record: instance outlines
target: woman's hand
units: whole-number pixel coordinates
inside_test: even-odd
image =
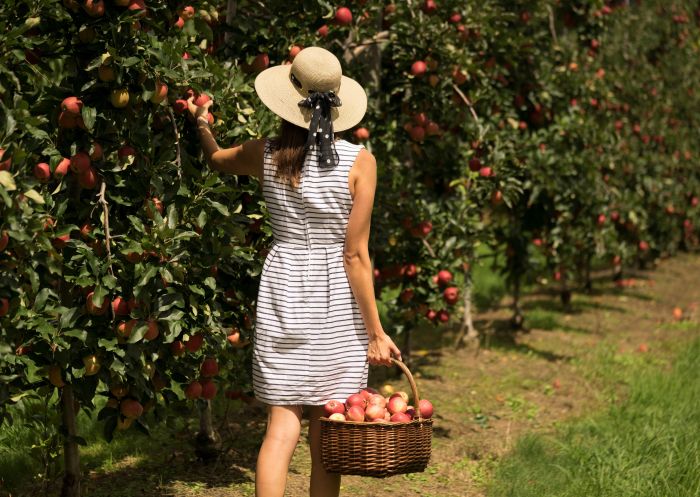
[[[392,353],[396,359],[401,360],[401,352],[390,337],[384,333],[380,333],[369,339],[368,354],[369,364],[376,365],[392,366],[391,357]]]
[[[213,103],[213,99],[208,100],[203,106],[199,106],[195,105],[194,100],[194,96],[187,99],[188,110],[192,119],[196,121],[199,116],[207,117],[210,108]]]

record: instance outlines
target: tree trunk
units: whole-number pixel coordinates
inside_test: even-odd
[[[236,0],[227,0],[226,17],[226,26],[232,26],[236,13],[236,7],[237,3]],[[229,39],[231,35],[230,31],[224,34],[224,40],[225,44],[228,44]]]
[[[205,462],[209,462],[216,459],[220,455],[221,440],[213,425],[211,402],[210,400],[205,400],[203,406],[200,410],[200,429],[195,438],[195,452],[196,456]]]
[[[463,298],[464,312],[460,330],[454,345],[457,348],[461,348],[471,343],[478,343],[479,334],[473,324],[471,296],[472,286],[472,281],[469,272],[465,272],[465,285],[463,291]]]
[[[79,449],[75,439],[77,435],[76,420],[76,412],[74,404],[74,397],[71,384],[66,384],[62,390],[62,416],[64,432],[64,454],[65,468],[61,493],[61,497],[80,497],[80,480]]]
[[[514,275],[513,288],[513,315],[511,319],[511,324],[512,328],[516,330],[520,330],[524,329],[523,324],[524,320],[521,309],[520,304],[521,276],[519,274]]]

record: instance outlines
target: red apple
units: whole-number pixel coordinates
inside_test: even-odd
[[[455,24],[459,23],[460,22],[462,18],[461,14],[457,12],[453,12],[450,16],[449,18],[449,22]]]
[[[43,183],[48,182],[51,177],[50,165],[44,162],[41,162],[36,164],[33,170],[33,173],[36,179]]]
[[[409,134],[412,140],[419,142],[423,141],[425,137],[425,130],[426,129],[421,126],[412,126],[409,131]]]
[[[269,57],[267,53],[259,53],[254,59],[251,65],[252,72],[261,72],[269,66]]]
[[[411,418],[414,418],[416,415],[416,411],[414,407],[410,405],[406,407],[408,408],[407,409],[405,413],[406,414]]]
[[[179,13],[180,16],[184,19],[189,19],[193,18],[195,14],[195,9],[191,6],[185,6]]]
[[[9,171],[11,164],[12,159],[8,158],[4,160],[2,160],[4,155],[6,151],[5,149],[0,148],[0,171]]]
[[[201,397],[203,388],[201,383],[195,380],[190,383],[184,390],[184,393],[187,399],[196,399]]]
[[[433,0],[425,0],[425,1],[421,7],[422,10],[427,14],[432,14],[437,10],[437,6],[435,1]]]
[[[437,319],[442,322],[444,323],[449,321],[449,314],[445,309],[438,311],[437,315]]]
[[[365,410],[365,420],[372,422],[384,418],[386,412],[385,408],[377,404],[369,404]]]
[[[346,7],[341,7],[336,10],[335,16],[335,20],[336,24],[341,25],[349,25],[352,21],[352,14],[350,10]]]
[[[442,270],[438,272],[437,276],[437,280],[439,285],[447,285],[452,279],[452,274],[447,270]]]
[[[78,174],[78,181],[81,187],[87,189],[94,189],[97,184],[97,172],[93,167],[89,167],[88,169]]]
[[[402,303],[406,304],[410,301],[411,301],[414,295],[414,290],[411,288],[406,288],[400,293],[399,298]]]
[[[0,253],[4,251],[7,246],[9,242],[9,236],[7,232],[8,231],[3,230],[0,234]]]
[[[171,353],[175,356],[182,356],[185,352],[185,346],[183,342],[179,340],[175,340],[177,341],[172,342],[170,347],[171,349]]]
[[[378,394],[372,394],[367,401],[367,408],[371,405],[378,405],[383,408],[387,407],[386,406],[387,401],[385,397],[380,394],[376,393]]]
[[[147,324],[148,328],[144,336],[145,339],[151,341],[159,336],[159,329],[157,323],[157,321],[153,319],[148,319]]]
[[[354,134],[355,138],[360,141],[365,141],[369,139],[370,135],[369,131],[368,129],[364,127],[359,127],[361,128],[356,129],[353,134]]]
[[[128,302],[120,296],[116,296],[112,301],[112,309],[116,317],[117,316],[121,316],[129,314]]]
[[[429,121],[425,128],[425,132],[427,136],[432,136],[439,135],[441,131],[439,125],[433,121]]]
[[[324,37],[328,35],[329,30],[328,26],[325,24],[318,28],[317,33],[319,36]]]
[[[492,175],[492,171],[491,167],[486,166],[479,168],[479,175],[482,177],[488,177]]]
[[[3,317],[7,315],[9,311],[9,300],[6,298],[0,298],[0,317]]]
[[[83,104],[81,100],[74,96],[71,96],[64,99],[61,104],[61,109],[66,112],[72,114],[80,114],[83,106]]]
[[[293,60],[296,56],[296,55],[304,48],[298,45],[295,45],[291,47],[291,48],[288,56],[289,60]]]
[[[412,417],[404,412],[396,412],[391,415],[390,420],[392,422],[410,422],[412,421]]]
[[[346,415],[347,420],[350,421],[360,422],[364,421],[365,417],[365,412],[362,407],[358,405],[353,406],[348,408]]]
[[[56,237],[51,241],[53,245],[56,249],[61,250],[65,247],[67,243],[70,238],[70,234],[63,234]]]
[[[459,294],[459,289],[456,287],[447,287],[443,292],[443,297],[446,303],[450,305],[454,305],[457,302]]]
[[[56,169],[54,169],[53,176],[56,179],[60,179],[64,177],[70,170],[70,159],[64,159],[56,165]]]
[[[143,406],[137,401],[133,399],[125,398],[120,403],[120,413],[125,417],[131,419],[135,419],[139,417],[143,414]]]
[[[640,251],[647,251],[649,248],[649,246],[647,242],[645,241],[640,241],[638,245]]]
[[[198,351],[201,347],[203,343],[204,336],[198,333],[191,336],[189,340],[185,344],[185,348],[190,352],[194,352]]]
[[[358,406],[364,409],[367,404],[367,402],[362,395],[358,393],[359,394],[353,394],[349,396],[346,400],[345,404],[348,409],[354,406]]]
[[[411,67],[411,74],[416,77],[420,77],[424,75],[427,70],[427,66],[425,62],[420,60],[418,60],[413,63]]]
[[[216,395],[217,391],[217,387],[215,382],[208,378],[201,380],[201,398],[208,400],[213,399]]]
[[[324,405],[324,410],[326,417],[330,417],[333,413],[341,413],[341,414],[345,412],[345,408],[344,404],[340,401],[336,400],[331,400]]]
[[[219,371],[219,367],[216,359],[207,356],[204,360],[200,368],[200,372],[201,376],[206,377],[212,377],[217,375]]]
[[[87,153],[83,152],[79,152],[71,157],[70,162],[70,167],[73,172],[77,173],[81,173],[89,169],[91,165],[90,157]]]
[[[104,315],[107,310],[109,305],[109,301],[107,297],[104,298],[102,304],[98,307],[95,306],[93,299],[94,292],[89,292],[86,298],[86,307],[89,314],[94,315]]]
[[[405,413],[407,409],[408,405],[406,401],[399,395],[392,395],[387,405],[387,408],[391,414],[395,414],[399,412],[401,413]]]
[[[422,418],[431,418],[433,414],[433,405],[429,400],[425,399],[420,399],[418,407]]]
[[[432,309],[428,309],[425,314],[427,319],[431,321],[433,321],[435,320],[437,316],[437,312],[436,311]]]

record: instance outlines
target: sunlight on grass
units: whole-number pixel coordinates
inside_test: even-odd
[[[671,374],[664,374],[657,370],[638,372],[629,380],[632,386],[629,397],[622,405],[613,407],[607,413],[580,421],[552,436],[534,434],[523,437],[512,454],[499,465],[489,495],[496,497],[539,497],[544,495],[554,497],[668,497],[694,497],[700,494],[700,370],[697,366],[700,344],[699,339],[679,357]]]

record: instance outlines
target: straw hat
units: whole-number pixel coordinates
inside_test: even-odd
[[[302,49],[295,57],[292,63],[275,66],[266,69],[257,76],[254,84],[256,92],[264,104],[276,115],[298,126],[308,129],[311,121],[312,109],[299,106],[299,102],[309,96],[309,90],[320,92],[334,91],[341,102],[341,106],[331,108],[331,117],[334,133],[351,128],[361,121],[367,109],[367,96],[361,85],[354,80],[342,74],[341,64],[337,57],[329,51],[320,47],[313,46]]]

